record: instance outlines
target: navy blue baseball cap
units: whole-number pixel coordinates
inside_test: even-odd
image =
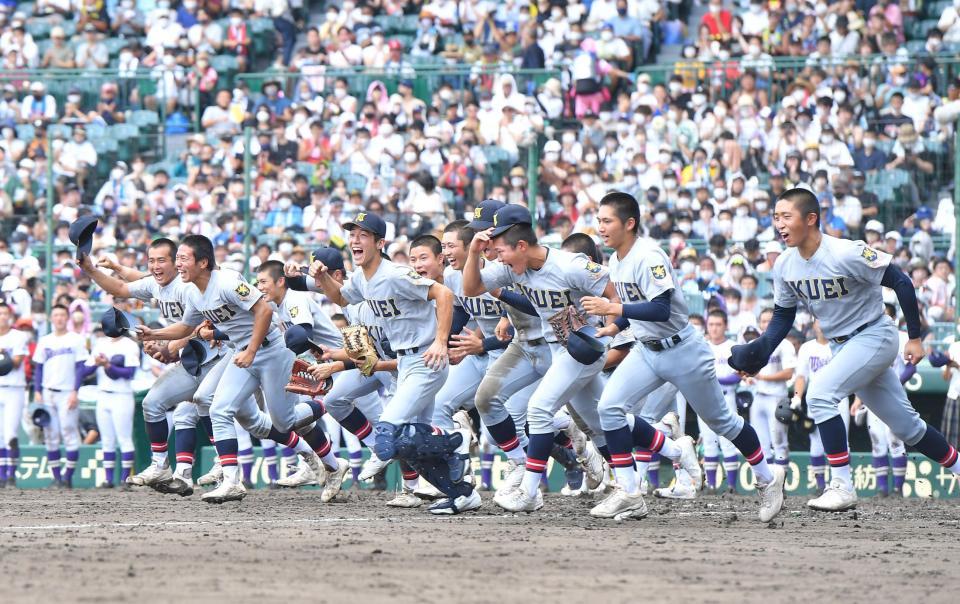
[[[106,310],[101,318],[102,329],[105,335],[109,337],[119,337],[125,335],[128,330],[133,330],[137,324],[136,318],[130,313],[114,307]]]
[[[519,224],[533,225],[530,213],[526,207],[514,204],[508,204],[496,211],[493,218],[493,230],[491,237],[498,237],[510,228]]]
[[[184,348],[180,351],[180,359],[182,367],[191,375],[195,377],[199,377],[204,363],[206,359],[208,348],[202,341],[194,338],[189,340]]]
[[[387,229],[385,221],[381,217],[374,213],[361,211],[357,213],[356,217],[351,221],[342,224],[343,228],[348,231],[358,228],[371,232],[376,236],[381,239],[385,238]]]
[[[298,355],[308,352],[311,348],[311,343],[309,339],[309,333],[305,326],[297,324],[287,328],[284,333],[285,343],[286,347]]]
[[[506,205],[503,202],[491,199],[486,199],[477,206],[474,211],[473,220],[467,225],[471,228],[477,230],[485,230],[494,226],[493,219],[495,213]]]
[[[315,261],[320,261],[327,267],[330,272],[337,270],[345,272],[345,268],[342,255],[340,251],[334,248],[328,247],[322,247],[312,251],[310,259],[311,263]]]
[[[77,247],[77,257],[89,255],[92,249],[93,235],[98,225],[98,219],[94,216],[84,216],[79,218],[70,225],[68,234],[69,238]]]

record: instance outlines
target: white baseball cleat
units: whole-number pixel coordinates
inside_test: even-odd
[[[218,456],[215,460],[214,464],[211,469],[197,480],[197,485],[202,486],[207,486],[214,485],[221,482],[223,478],[223,470]]]
[[[684,434],[679,422],[679,418],[676,412],[671,411],[664,416],[661,421],[670,431],[670,437],[674,440],[680,439]]]
[[[404,487],[394,498],[386,503],[386,506],[402,508],[415,508],[421,506],[423,502],[420,498],[415,495],[413,491]]]
[[[606,466],[605,461],[598,451],[592,441],[586,443],[583,455],[577,457],[585,473],[584,478],[588,488],[591,491],[599,487],[603,484],[606,472]]]
[[[494,502],[503,509],[512,512],[532,512],[541,509],[544,505],[542,493],[539,488],[535,490],[535,495],[531,498],[523,488],[517,488],[509,492],[494,497]]]
[[[230,501],[238,501],[243,499],[246,494],[246,490],[240,482],[234,484],[224,483],[220,484],[216,489],[207,492],[201,495],[201,500],[208,503],[221,504]]]
[[[647,507],[642,495],[639,492],[633,495],[628,494],[624,489],[618,486],[613,491],[613,492],[602,501],[591,509],[590,515],[599,518],[615,518],[622,515],[626,515],[630,517],[639,518],[645,517],[648,512]]]
[[[467,412],[461,409],[454,414],[452,418],[457,430],[464,436],[464,441],[457,453],[468,453],[472,444],[477,444],[477,440],[473,428],[472,420]]]
[[[292,488],[316,484],[320,484],[320,479],[323,474],[322,469],[320,475],[317,474],[320,464],[320,460],[315,458],[316,463],[311,463],[310,457],[305,452],[299,453],[303,458],[303,463],[298,464],[297,471],[278,480],[275,484],[279,487]],[[315,452],[312,457],[317,457]]]
[[[681,469],[677,471],[675,482],[669,487],[654,489],[654,495],[659,498],[674,499],[685,499],[687,500],[696,498],[696,490],[694,489],[693,482],[686,471]]]
[[[373,480],[377,474],[378,474],[388,466],[393,460],[389,460],[385,461],[380,459],[372,449],[371,449],[369,458],[364,462],[357,480],[364,482],[368,482]]]
[[[779,465],[775,465],[770,468],[773,475],[773,479],[770,483],[762,484],[758,481],[756,487],[761,503],[759,513],[759,518],[761,522],[768,522],[777,516],[783,507],[784,497],[785,468]]]
[[[681,447],[681,455],[678,461],[680,465],[689,475],[692,482],[690,486],[696,491],[701,490],[703,485],[703,473],[697,456],[695,443],[692,437],[685,436],[675,441]]]
[[[584,480],[581,484],[579,488],[575,489],[571,488],[570,486],[565,484],[561,489],[560,494],[565,497],[579,497],[584,496],[590,494],[590,492],[586,486],[586,481]]]
[[[184,497],[192,495],[194,490],[190,466],[179,472],[175,472],[170,480],[163,483],[159,483],[154,487],[159,491],[166,494],[175,494]]]
[[[432,500],[436,500],[446,498],[446,495],[431,483],[422,478],[418,486],[414,491],[414,494],[421,499]]]
[[[505,494],[518,488],[521,483],[526,470],[524,464],[519,464],[513,460],[508,459],[506,472],[500,486],[495,492],[495,497]]]
[[[127,477],[126,483],[135,486],[153,486],[170,480],[172,476],[172,470],[168,467],[160,467],[153,463],[140,473]]]
[[[334,470],[326,470],[326,475],[321,496],[321,503],[327,503],[334,499],[341,490],[343,480],[350,468],[347,460],[337,458],[338,468]]]
[[[574,452],[578,458],[583,457],[585,452],[588,441],[586,434],[579,428],[575,422],[571,420],[569,426],[564,430],[571,439]]]
[[[431,514],[438,515],[454,515],[465,512],[479,509],[482,504],[481,496],[474,488],[469,495],[457,497],[456,499],[445,498],[431,505],[428,510]]]
[[[855,508],[857,504],[857,496],[855,491],[851,486],[846,484],[838,478],[834,478],[827,486],[822,495],[807,502],[808,507],[815,510],[822,511],[843,511]]]

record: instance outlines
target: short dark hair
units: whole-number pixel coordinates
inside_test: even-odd
[[[520,241],[524,241],[531,245],[537,245],[538,241],[537,237],[532,225],[523,223],[512,226],[503,233],[494,239],[500,239],[514,249]]]
[[[168,238],[161,237],[153,240],[149,246],[150,249],[155,249],[160,248],[165,246],[168,248],[171,259],[176,257],[177,244],[172,240]]]
[[[710,311],[707,316],[710,317],[717,317],[723,319],[724,323],[728,323],[728,316],[726,312],[721,309],[717,308]]]
[[[258,274],[267,272],[273,281],[277,281],[281,278],[285,276],[284,271],[284,264],[277,260],[268,260],[260,265],[257,270]]]
[[[54,304],[51,308],[51,313],[56,310],[60,309],[69,314],[69,310],[67,306],[62,304]]]
[[[443,232],[448,233],[455,232],[460,240],[467,246],[472,240],[475,234],[475,230],[469,227],[469,221],[465,220],[455,220],[446,225]]]
[[[590,257],[593,262],[601,263],[602,261],[596,242],[588,235],[584,233],[573,233],[564,240],[562,244],[562,249],[568,251],[582,253]]]
[[[210,239],[202,235],[190,234],[181,241],[181,245],[189,247],[192,251],[196,262],[199,264],[201,260],[207,260],[207,265],[206,270],[211,271],[215,269],[216,265],[214,247]]]
[[[777,201],[788,201],[802,214],[804,218],[809,214],[817,215],[816,226],[820,227],[821,221],[821,211],[819,201],[813,192],[805,188],[796,187],[786,191],[779,195]]]
[[[413,240],[409,249],[411,250],[415,247],[426,247],[432,251],[434,255],[440,255],[442,252],[442,246],[440,240],[432,235],[422,235]]]
[[[637,200],[630,194],[620,191],[612,191],[604,196],[600,202],[600,206],[612,206],[617,217],[625,225],[630,218],[634,218],[635,223],[630,232],[637,233],[639,228],[640,216],[639,206]]]

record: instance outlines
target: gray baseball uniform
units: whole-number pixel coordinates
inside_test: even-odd
[[[811,376],[806,395],[809,411],[818,424],[838,415],[838,402],[854,392],[899,438],[913,446],[924,436],[926,425],[910,403],[895,371],[891,366],[898,352],[899,333],[891,319],[884,314],[881,283],[884,273],[892,258],[888,254],[871,248],[861,241],[845,240],[823,235],[820,246],[810,259],[803,259],[796,248],[790,248],[777,259],[773,272],[775,305],[790,308],[802,304],[820,323],[824,336],[830,340],[833,357],[824,367]],[[847,338],[839,344],[836,338]]]
[[[639,238],[624,258],[610,257],[611,278],[623,303],[632,304],[651,300],[667,292],[671,292],[671,308],[669,320],[662,322],[629,320],[637,342],[608,380],[599,404],[600,419],[604,430],[613,431],[628,425],[626,415],[637,403],[667,382],[674,384],[702,419],[715,433],[728,439],[736,437],[742,429],[743,420],[729,410],[717,380],[712,351],[700,333],[689,323],[686,302],[676,282],[669,259],[656,243],[646,238]]]
[[[600,428],[596,404],[603,387],[600,375],[606,358],[605,354],[589,366],[577,362],[557,340],[548,319],[569,305],[582,311],[581,297],[602,295],[609,279],[607,270],[584,255],[549,248],[544,264],[539,270],[528,270],[518,275],[508,266],[500,262],[490,262],[480,270],[483,284],[487,291],[515,284],[537,311],[550,353],[550,357],[540,352],[529,358],[530,363],[521,363],[522,352],[508,349],[491,368],[490,375],[504,358],[507,372],[493,376],[501,389],[510,388],[502,396],[507,397],[543,377],[528,402],[528,421],[530,434],[548,434],[553,432],[553,417],[562,405],[568,402],[597,435],[595,441],[598,446],[605,444]],[[478,410],[488,425],[494,425],[506,419],[506,409],[493,409],[492,405],[484,410],[478,400]]]
[[[144,418],[146,422],[159,422],[165,419],[166,413],[182,402],[191,400],[197,388],[205,376],[213,367],[222,353],[220,347],[210,346],[207,353],[207,361],[202,365],[200,376],[193,376],[185,370],[179,362],[168,365],[151,387],[142,403]],[[164,319],[170,323],[181,321],[189,292],[196,291],[195,286],[183,282],[179,275],[166,285],[162,287],[152,275],[126,284],[132,298],[148,302],[155,300]]]
[[[433,421],[433,425],[446,430],[454,430],[452,415],[461,408],[472,408],[477,390],[489,365],[502,355],[503,350],[494,350],[484,354],[467,356],[458,364],[451,367],[447,381],[437,395]],[[448,267],[444,274],[444,284],[452,290],[456,298],[455,304],[470,316],[484,336],[493,336],[497,325],[504,312],[504,304],[488,293],[474,297],[463,296],[462,272]]]
[[[234,420],[241,405],[246,403],[257,390],[262,390],[264,402],[274,427],[281,432],[288,432],[297,425],[296,397],[284,390],[291,371],[295,354],[285,347],[280,330],[272,323],[250,366],[246,368],[237,367],[233,362],[226,363],[211,404],[210,415],[216,440],[236,438]],[[251,310],[263,295],[246,282],[240,273],[225,268],[212,271],[206,290],[202,293],[195,289],[188,298],[182,320],[185,324],[196,327],[207,319],[225,333],[236,350],[244,350],[249,343],[254,327],[254,314]],[[250,426],[245,426],[249,432],[256,435]]]
[[[435,339],[437,326],[435,305],[428,300],[428,292],[435,281],[421,276],[407,267],[383,259],[374,274],[368,280],[362,268],[356,269],[340,291],[347,304],[365,302],[377,319],[377,323],[399,359],[397,387],[393,397],[384,407],[380,421],[395,425],[410,423],[428,423],[432,420],[435,397],[447,377],[447,368],[437,371],[426,366],[423,355]]]

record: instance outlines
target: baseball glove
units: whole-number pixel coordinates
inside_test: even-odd
[[[298,394],[309,396],[314,398],[326,393],[332,386],[332,379],[328,378],[321,381],[316,379],[310,372],[310,364],[304,360],[296,359],[293,366],[290,381],[285,388],[286,391]]]
[[[342,327],[344,347],[346,353],[363,375],[368,376],[372,375],[379,357],[373,340],[365,326],[361,325]]]
[[[573,306],[566,306],[557,313],[547,319],[550,324],[559,343],[566,347],[568,342],[569,334],[585,326],[587,322],[584,314],[579,311]]]

